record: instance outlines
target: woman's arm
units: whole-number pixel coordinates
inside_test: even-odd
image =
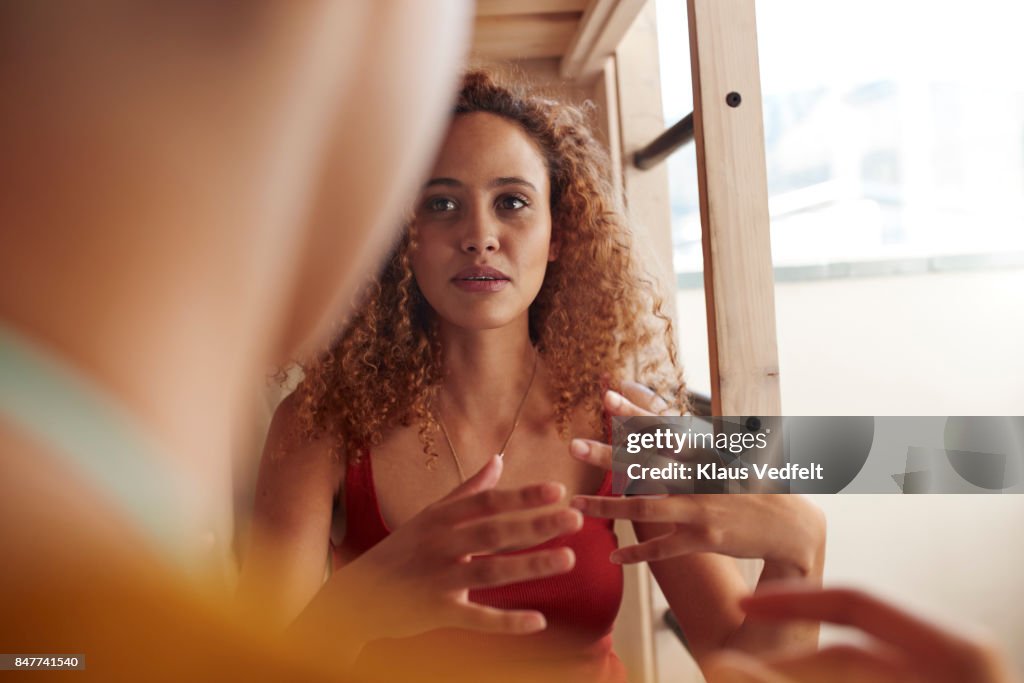
[[[319,590],[324,581],[335,496],[343,482],[344,468],[324,441],[301,441],[296,424],[297,399],[293,393],[282,402],[274,414],[261,458],[248,546],[242,565],[238,594],[244,605],[256,609],[276,626],[283,627],[295,618]]]
[[[698,552],[650,562],[649,566],[684,632],[692,655],[699,661],[709,654],[724,648],[736,649],[751,653],[763,653],[782,648],[817,645],[819,627],[811,622],[771,622],[747,619],[738,604],[751,591],[740,572],[735,559],[726,555],[710,552]],[[824,521],[819,511],[808,504],[806,511],[799,503],[793,513],[808,516],[798,524],[808,524],[806,549],[799,557],[766,559],[754,592],[781,579],[805,578],[812,585],[821,585],[824,562]],[[634,527],[639,541],[644,542],[672,533],[674,526],[635,522]],[[755,533],[773,533],[770,528],[754,529]],[[770,507],[766,506],[763,514],[772,514]],[[716,532],[709,529],[708,534],[714,536]]]
[[[826,524],[822,512],[803,496],[706,494],[623,498],[577,497],[572,503],[586,514],[603,517],[632,519],[640,544],[614,552],[613,559],[625,563],[647,561],[685,633],[692,653],[698,659],[725,647],[758,653],[789,645],[816,645],[818,626],[811,624],[767,624],[753,620],[747,622],[738,601],[750,592],[733,557],[765,560],[755,591],[780,580],[799,578],[820,586],[824,564]],[[624,383],[625,398],[610,391],[604,405],[612,415],[633,416],[660,414],[665,403],[639,384]],[[610,445],[581,439],[574,440],[571,453],[585,462],[610,470],[612,454]]]

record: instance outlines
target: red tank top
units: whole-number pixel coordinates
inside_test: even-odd
[[[623,579],[622,568],[607,559],[618,544],[610,521],[586,516],[580,531],[519,552],[564,546],[573,549],[577,560],[573,570],[566,574],[482,590],[470,590],[469,597],[474,602],[500,608],[537,610],[544,614],[548,627],[542,632],[526,636],[502,636],[450,629],[439,630],[411,638],[379,640],[365,647],[357,665],[359,680],[395,681],[408,679],[410,665],[417,681],[586,681],[590,683],[626,683],[625,669],[611,647],[611,630],[622,599]],[[390,532],[382,516],[375,491],[370,453],[364,451],[359,458],[348,458],[344,487],[346,534],[339,548],[332,545],[332,565],[336,568],[347,558],[354,558],[385,538]],[[610,495],[612,478],[609,472],[597,495]]]

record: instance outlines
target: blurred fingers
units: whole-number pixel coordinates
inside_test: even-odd
[[[764,663],[771,670],[782,675],[788,680],[801,682],[844,683],[924,683],[923,679],[909,667],[905,659],[890,651],[880,648],[870,648],[851,645],[829,646],[816,652],[799,655],[767,658]]]
[[[582,516],[578,511],[566,508],[562,508],[523,515],[494,517],[466,524],[449,532],[443,540],[442,554],[451,558],[534,546],[558,536],[576,532],[582,525]]]
[[[575,564],[575,555],[571,548],[560,548],[510,556],[490,556],[474,557],[470,561],[457,565],[446,582],[450,590],[473,589],[495,587],[561,574],[570,571]]]
[[[937,653],[959,651],[963,644],[962,640],[933,624],[861,591],[843,588],[819,589],[811,586],[803,587],[791,587],[764,590],[742,600],[741,605],[747,613],[754,616],[781,619],[801,619],[821,621],[855,627],[924,661],[931,661]]]
[[[550,505],[561,501],[565,494],[565,486],[556,482],[547,482],[514,489],[491,489],[442,501],[436,505],[433,514],[438,522],[448,525],[503,513],[530,509]]]
[[[473,603],[458,606],[456,613],[454,626],[470,630],[487,633],[514,635],[524,635],[544,630],[547,624],[545,618],[540,612],[531,610],[502,610]]]

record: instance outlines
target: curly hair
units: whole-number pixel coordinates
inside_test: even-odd
[[[475,70],[465,73],[453,116],[483,111],[517,123],[538,144],[549,171],[552,238],[559,243],[559,258],[549,264],[540,292],[528,310],[530,336],[547,368],[552,389],[553,416],[564,439],[574,411],[582,409],[600,425],[602,392],[628,377],[648,385],[680,409],[686,408],[685,385],[677,358],[672,326],[652,278],[645,273],[635,258],[632,235],[608,174],[612,163],[588,125],[586,113],[580,108],[542,97],[516,85],[501,83],[489,71]],[[410,221],[381,271],[369,282],[345,330],[317,357],[301,366],[305,376],[298,388],[297,412],[305,438],[330,437],[338,454],[343,443],[351,454],[380,443],[388,429],[417,422],[425,453],[435,459],[433,445],[438,426],[435,410],[442,379],[443,355],[432,310],[417,287],[409,259],[416,246],[415,224]]]

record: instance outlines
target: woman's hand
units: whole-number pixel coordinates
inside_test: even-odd
[[[760,558],[765,560],[765,576],[780,578],[820,574],[825,544],[825,520],[819,509],[799,495],[767,495],[678,494],[666,496],[639,496],[619,498],[575,496],[571,505],[589,516],[629,519],[635,522],[662,524],[658,535],[639,544],[617,549],[610,558],[621,563],[652,562],[688,554],[710,552],[741,558]],[[605,397],[605,407],[612,415],[625,417],[663,414],[664,402],[636,383],[625,383],[626,397],[610,390]],[[612,446],[591,440],[573,439],[569,452],[578,459],[605,469],[612,469]],[[644,403],[647,407],[640,407],[634,401]]]
[[[854,627],[873,637],[869,644],[833,646],[812,653],[756,658],[734,652],[714,656],[705,663],[704,672],[709,683],[956,683],[1009,683],[1013,681],[1000,652],[987,641],[952,633],[862,592],[843,589],[786,588],[768,591],[745,599],[740,604],[753,619],[818,620]]]
[[[543,615],[533,610],[501,610],[469,601],[468,590],[505,585],[570,571],[576,561],[571,549],[564,547],[503,556],[491,555],[502,550],[535,546],[552,538],[579,530],[583,518],[576,510],[552,506],[563,498],[565,491],[560,483],[544,483],[511,490],[494,490],[502,469],[502,459],[495,456],[476,474],[443,499],[431,505],[395,530],[384,540],[332,575],[325,587],[296,624],[303,636],[332,627],[344,630],[350,641],[361,644],[381,637],[405,637],[446,626],[503,634],[524,634],[542,630],[546,625]]]

